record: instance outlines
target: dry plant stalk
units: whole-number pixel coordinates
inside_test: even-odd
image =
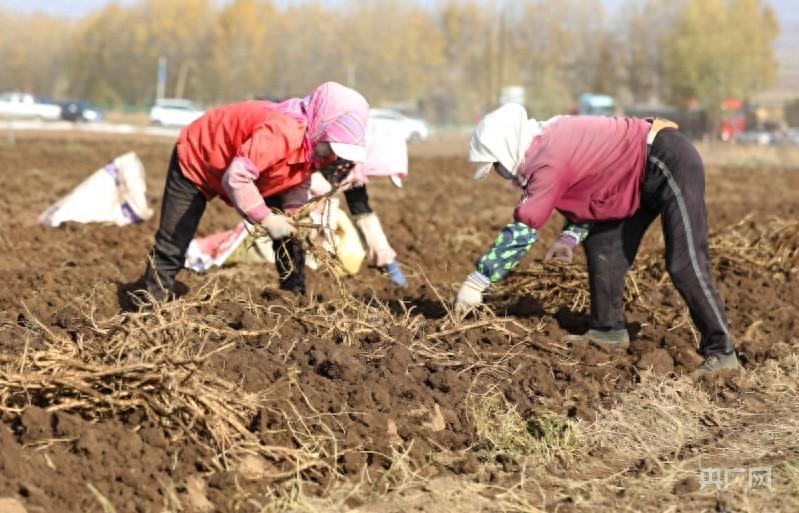
[[[591,434],[590,444],[623,444],[645,453],[672,454],[696,438],[708,404],[675,381],[640,388],[637,396],[608,411],[589,431],[558,416],[543,415],[531,424],[492,385],[504,382],[525,367],[508,363],[516,359],[535,359],[542,350],[567,360],[567,352],[555,344],[536,344],[538,333],[510,318],[501,318],[486,310],[465,322],[455,322],[451,316],[429,320],[401,301],[393,305],[375,298],[355,298],[344,290],[334,299],[306,304],[247,304],[249,310],[266,312],[270,320],[269,330],[233,330],[219,317],[194,315],[190,311],[219,302],[218,291],[195,294],[196,299],[157,305],[149,312],[119,315],[101,322],[87,316],[88,338],[80,335],[74,340],[54,333],[28,314],[27,327],[39,335],[45,347],[15,355],[0,355],[0,410],[16,414],[30,405],[74,412],[98,420],[140,409],[159,421],[175,440],[185,436],[206,449],[215,468],[231,468],[243,454],[255,454],[268,459],[274,472],[265,478],[287,478],[336,471],[331,464],[345,447],[333,416],[315,409],[310,391],[300,390],[300,381],[290,377],[290,386],[302,400],[291,403],[267,391],[248,393],[235,383],[220,378],[206,363],[228,350],[246,336],[279,336],[281,327],[288,323],[303,325],[306,336],[362,349],[359,357],[372,362],[386,357],[390,349],[399,343],[407,348],[418,365],[434,365],[470,373],[473,415],[482,419],[479,429],[492,450],[516,452],[546,459],[576,457],[587,446],[583,436]],[[709,237],[714,267],[738,272],[791,275],[799,262],[799,222],[775,219],[762,226],[746,220]],[[497,292],[500,297],[531,295],[540,299],[546,309],[566,308],[581,309],[587,307],[587,273],[578,267],[541,266],[516,274]],[[661,250],[644,252],[628,276],[628,302],[656,316],[674,317],[667,309],[649,305],[645,300],[666,275]],[[269,411],[282,417],[293,442],[291,446],[264,446],[248,428],[258,411]],[[413,480],[416,462],[407,462],[407,453],[389,455],[398,460],[388,488]],[[473,343],[474,335],[488,333],[508,338],[508,351],[493,353]],[[774,393],[794,393],[796,381],[787,375],[772,384]],[[667,445],[639,433],[668,433]],[[319,262],[333,262],[335,258],[314,241],[308,242],[328,259]],[[686,408],[685,404],[701,407],[696,410]]]
[[[739,222],[710,235],[708,243],[714,271],[728,270],[745,275],[766,274],[784,281],[799,273],[799,221],[773,217],[763,224],[754,223],[750,215]],[[582,266],[548,263],[512,273],[506,283],[497,287],[497,302],[506,303],[513,298],[525,295],[536,297],[544,309],[551,312],[561,308],[567,308],[573,311],[582,311],[588,308],[588,273]],[[626,303],[645,312],[655,321],[660,323],[676,318],[670,307],[650,304],[647,299],[668,277],[662,248],[655,248],[642,253],[627,274],[625,299]]]
[[[322,464],[316,457],[291,448],[263,446],[248,428],[258,409],[266,403],[268,392],[248,393],[236,384],[221,378],[206,365],[210,359],[232,348],[243,335],[220,322],[192,320],[187,311],[215,301],[218,291],[212,291],[206,299],[192,302],[182,301],[155,305],[147,312],[122,314],[101,322],[86,318],[87,326],[95,336],[88,340],[81,336],[75,341],[54,333],[28,313],[29,322],[34,323],[43,340],[44,348],[17,356],[4,355],[0,360],[7,363],[0,371],[0,411],[19,413],[30,405],[42,406],[49,411],[69,411],[94,421],[140,410],[159,422],[175,441],[185,436],[206,450],[211,465],[219,469],[227,469],[244,453],[260,454],[275,464],[279,471],[268,477],[283,478],[294,474],[298,469]]]
[[[326,193],[312,199],[293,212],[287,214],[298,231],[294,237],[300,241],[304,249],[310,253],[316,261],[328,274],[334,278],[339,289],[345,292],[345,284],[339,277],[345,273],[343,264],[336,255],[335,239],[327,235],[324,224],[317,224],[310,221],[310,214],[319,208],[328,205],[329,200],[344,189],[344,185],[338,185]],[[253,239],[268,239],[269,237],[265,230],[259,224],[248,230]],[[286,271],[287,276],[294,271],[292,261]],[[332,253],[323,245],[326,241],[333,249]]]
[[[536,411],[525,417],[520,413],[515,405],[509,403],[501,392],[495,389],[483,394],[470,397],[469,411],[477,432],[478,444],[473,448],[478,454],[483,453],[494,459],[498,454],[518,460],[528,456],[533,456],[547,462],[557,459],[563,461],[570,461],[586,451],[585,441],[579,424],[561,415],[546,411]]]

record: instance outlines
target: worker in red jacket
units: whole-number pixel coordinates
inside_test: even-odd
[[[297,228],[287,215],[307,201],[311,173],[321,170],[329,182],[337,184],[347,177],[355,164],[365,160],[365,134],[369,107],[367,101],[357,92],[332,81],[317,88],[310,96],[281,102],[250,101],[219,107],[211,110],[181,131],[169,165],[163,198],[160,222],[147,268],[141,280],[142,289],[158,300],[170,297],[173,292],[175,276],[183,266],[188,246],[194,235],[207,202],[217,196],[236,209],[248,221],[262,226],[273,241],[281,288],[299,294],[305,293],[304,251],[293,237]]]
[[[660,215],[665,240],[667,269],[673,282],[684,299],[701,336],[700,352],[706,358],[693,376],[738,366],[721,299],[711,279],[704,194],[704,167],[698,152],[673,123],[657,120],[584,116],[564,116],[542,123],[528,119],[524,106],[509,104],[487,115],[479,124],[470,142],[470,160],[477,165],[476,179],[486,176],[492,169],[521,188],[522,198],[514,213],[515,222],[506,226],[488,252],[478,259],[477,268],[461,286],[455,306],[462,312],[482,303],[482,294],[518,264],[537,238],[537,232],[555,209],[567,217],[567,225],[545,257],[571,262],[574,248],[583,241],[588,263],[591,304],[591,328],[586,334],[566,336],[565,342],[580,345],[594,344],[605,347],[625,349],[630,345],[623,308],[625,277],[648,226]]]

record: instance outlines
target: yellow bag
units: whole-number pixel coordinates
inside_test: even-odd
[[[350,275],[354,275],[358,273],[362,264],[366,257],[366,253],[361,242],[360,237],[354,225],[348,216],[338,207],[336,219],[336,224],[333,230],[334,246],[335,254],[340,261],[345,272]],[[337,273],[340,275],[344,273]]]

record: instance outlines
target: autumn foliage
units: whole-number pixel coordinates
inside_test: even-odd
[[[495,3],[472,0],[444,0],[432,3],[397,0],[367,0],[274,2],[270,0],[236,0],[220,5],[212,0],[143,0],[124,6],[113,3],[78,20],[31,15],[25,16],[0,11],[0,90],[21,89],[58,99],[78,96],[107,106],[148,105],[154,100],[156,67],[159,55],[168,59],[167,95],[189,98],[208,105],[256,97],[278,98],[304,94],[321,81],[334,80],[357,87],[374,103],[404,103],[419,108],[437,122],[470,122],[496,103],[502,85],[525,85],[527,106],[539,117],[568,111],[579,94],[588,91],[611,94],[624,103],[658,100],[676,103],[691,97],[711,104],[730,94],[743,99],[771,84],[777,67],[771,46],[779,30],[773,12],[760,0],[657,1],[627,0],[616,12],[607,12],[601,0],[523,0]]]

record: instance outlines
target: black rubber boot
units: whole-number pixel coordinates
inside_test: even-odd
[[[160,301],[170,300],[174,295],[173,291],[174,287],[174,276],[168,276],[172,273],[159,273],[153,268],[152,264],[148,264],[144,274],[140,280],[141,286],[141,290],[152,296],[153,300]]]
[[[272,242],[275,254],[275,260],[279,278],[279,288],[283,290],[289,291],[297,295],[304,295],[306,291],[305,284],[305,251],[297,240],[293,238],[289,238]]]

